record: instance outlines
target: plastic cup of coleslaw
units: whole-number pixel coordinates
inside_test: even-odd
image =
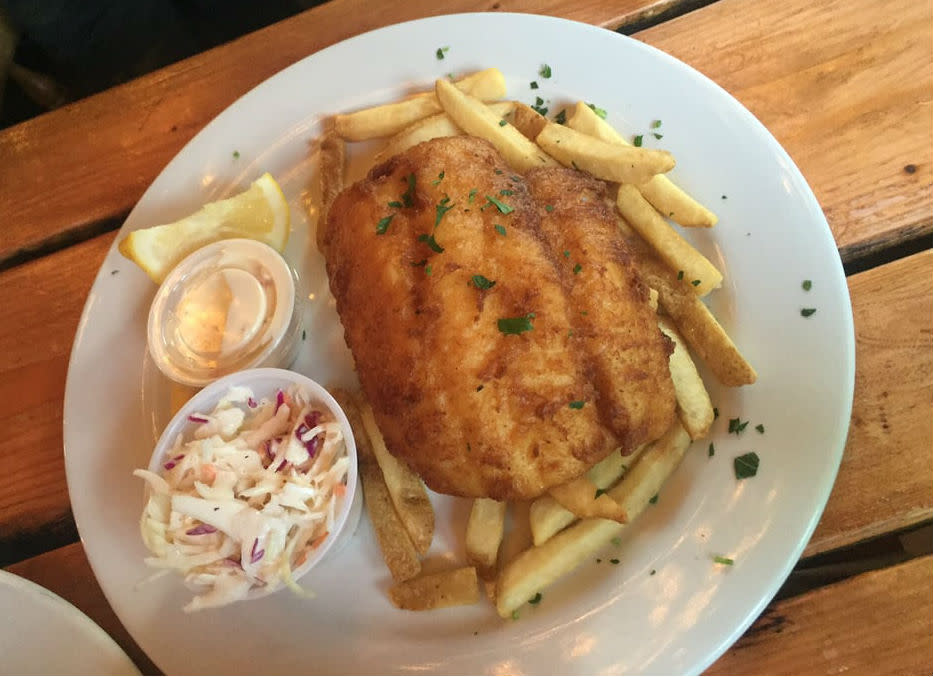
[[[208,385],[184,405],[167,425],[154,449],[147,471],[136,471],[146,482],[147,503],[141,521],[142,537],[152,556],[163,560],[159,565],[184,572],[180,551],[193,562],[212,557],[214,574],[204,575],[204,567],[185,572],[185,584],[200,595],[184,609],[191,611],[245,599],[256,599],[288,586],[300,594],[305,590],[296,583],[324,559],[335,556],[349,542],[359,523],[362,505],[354,435],[344,412],[324,387],[300,373],[276,368],[259,368],[231,374]],[[307,514],[299,527],[294,513],[309,512],[329,490],[333,511],[318,519],[329,522],[325,532]],[[292,524],[290,534],[313,534],[292,551],[282,547],[282,524]],[[239,440],[245,465],[231,469],[226,464],[234,449],[221,443],[226,438]],[[222,544],[226,551],[204,556],[198,548],[202,540]],[[170,499],[159,498],[159,483],[153,476],[169,480]],[[263,432],[276,428],[276,417],[292,421],[268,440]],[[166,546],[164,535],[170,531],[176,540]],[[215,447],[222,450],[219,463],[213,463]],[[315,461],[322,462],[329,458],[314,477]],[[288,562],[287,568],[273,567],[273,561]],[[240,418],[237,437],[231,434]],[[249,425],[252,420],[261,421],[255,429]],[[278,560],[265,555],[278,552]],[[303,473],[314,479],[295,478]]]

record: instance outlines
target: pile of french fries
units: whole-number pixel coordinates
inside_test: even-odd
[[[434,138],[467,134],[487,139],[517,173],[541,166],[565,166],[584,171],[615,186],[618,225],[634,248],[635,261],[651,292],[651,304],[658,312],[658,327],[675,344],[669,363],[677,401],[677,419],[663,436],[624,457],[616,450],[581,477],[551,490],[531,503],[529,515],[533,544],[508,562],[500,562],[505,529],[507,504],[482,497],[473,501],[465,536],[465,567],[423,575],[420,559],[430,548],[434,527],[433,509],[421,479],[388,452],[370,408],[360,394],[334,393],[348,415],[356,437],[365,502],[386,563],[395,583],[388,595],[398,608],[416,610],[477,603],[482,580],[501,617],[513,617],[523,605],[605,546],[645,509],[680,462],[692,441],[708,436],[715,415],[711,400],[690,353],[699,357],[721,384],[732,387],[754,383],[757,375],[701,299],[722,284],[722,273],[670,225],[711,228],[718,217],[664,176],[675,164],[670,152],[632,146],[588,104],[578,102],[564,124],[554,123],[523,103],[501,100],[506,94],[505,78],[497,68],[477,72],[457,81],[437,80],[434,90],[393,103],[335,116],[326,126],[320,146],[321,215],[344,186],[345,142],[386,138],[386,144],[374,159],[377,164],[415,145]]]

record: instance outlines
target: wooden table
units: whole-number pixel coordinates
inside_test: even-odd
[[[0,564],[62,595],[85,612],[115,638],[144,671],[156,670],[118,621],[90,571],[71,516],[62,455],[62,406],[68,356],[86,294],[123,218],[169,159],[205,124],[247,90],[289,64],[344,38],[401,20],[462,11],[516,11],[556,15],[626,32],[692,65],[731,92],[771,130],[801,168],[824,208],[849,277],[857,341],[856,393],[848,442],[833,494],[802,561],[929,522],[933,516],[933,316],[933,249],[933,170],[931,121],[933,30],[930,3],[905,0],[877,3],[872,0],[615,0],[502,0],[498,2],[451,0],[442,8],[425,0],[331,0],[327,4],[114,89],[0,132],[0,306],[6,319],[0,326],[0,429],[5,430],[0,447]],[[933,557],[921,554],[893,566],[884,566],[774,602],[739,642],[711,667],[710,673],[933,673]]]

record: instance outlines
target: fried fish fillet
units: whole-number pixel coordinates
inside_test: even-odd
[[[489,143],[469,137],[454,137],[425,142],[372,169],[367,178],[341,192],[330,208],[322,240],[330,283],[363,388],[391,453],[406,461],[436,492],[501,500],[530,498],[579,475],[619,445],[639,443],[650,427],[615,410],[629,399],[603,392],[613,366],[590,354],[599,343],[600,321],[580,322],[582,311],[562,270],[563,258],[546,239],[538,204],[524,179],[510,170]],[[667,380],[665,342],[655,327],[655,336]],[[630,385],[624,381],[610,384],[624,392]],[[609,332],[605,339],[615,343],[619,332]],[[621,298],[626,309],[638,305]],[[651,313],[645,302],[639,312]]]

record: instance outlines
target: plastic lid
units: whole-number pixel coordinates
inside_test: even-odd
[[[254,367],[278,366],[291,349],[289,336],[295,308],[295,282],[288,264],[276,251],[264,243],[247,239],[229,239],[210,244],[189,255],[172,270],[160,287],[151,306],[148,321],[148,343],[151,356],[161,371],[172,380],[192,386],[202,386],[230,373]]]

